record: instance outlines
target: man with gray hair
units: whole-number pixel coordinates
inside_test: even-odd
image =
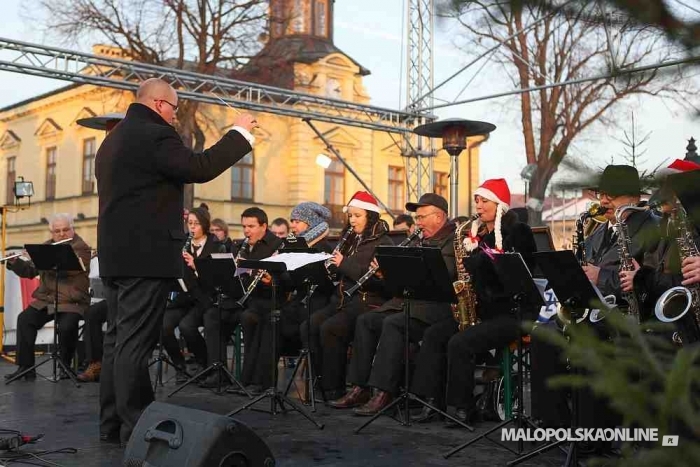
[[[99,196],[98,253],[108,309],[107,330],[104,339],[100,394],[100,440],[126,443],[143,410],[154,400],[147,363],[159,337],[167,295],[176,279],[183,277],[182,249],[186,239],[182,223],[184,183],[203,183],[214,179],[250,152],[254,138],[250,132],[258,125],[251,114],[239,114],[234,120],[232,129],[207,150],[197,154],[184,143],[173,126],[179,103],[178,93],[162,79],[152,78],[141,83],[134,102],[129,107],[125,117],[106,137],[96,155],[96,176]]]
[[[72,215],[62,213],[51,216],[49,223],[51,238],[43,243],[48,244],[69,240],[68,242],[85,266],[86,271],[76,271],[60,272],[58,279],[58,324],[60,355],[63,362],[69,367],[77,345],[79,322],[90,304],[88,275],[90,260],[90,248],[74,230]],[[27,261],[16,257],[7,262],[7,268],[19,276],[26,278],[33,278],[39,275],[40,285],[32,294],[33,300],[28,307],[19,314],[17,322],[17,371],[5,376],[6,381],[24,372],[23,379],[36,379],[35,370],[27,371],[36,363],[34,350],[37,333],[45,324],[55,319],[54,302],[56,287],[56,273],[52,271],[38,271],[31,260]],[[61,371],[61,377],[68,377]]]

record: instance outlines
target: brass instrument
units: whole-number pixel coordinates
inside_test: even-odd
[[[471,276],[464,266],[463,263],[464,258],[470,255],[463,246],[463,235],[470,233],[467,229],[473,221],[477,219],[480,215],[474,214],[468,221],[457,224],[455,231],[453,244],[455,255],[457,271],[457,280],[452,283],[459,302],[453,306],[453,311],[454,317],[458,324],[459,330],[461,331],[480,322],[478,317],[476,308],[477,304],[477,298],[471,280]]]
[[[615,212],[615,217],[617,222],[614,227],[618,235],[617,240],[617,244],[619,251],[620,262],[619,271],[634,271],[633,258],[631,254],[631,248],[632,242],[628,232],[628,228],[624,214],[629,211],[635,212],[646,211],[650,207],[638,207],[634,205],[625,205],[617,208]],[[635,291],[622,293],[622,297],[628,302],[628,314],[636,318],[637,322],[641,324],[640,303]]]
[[[607,222],[605,215],[608,209],[602,206],[598,203],[592,203],[584,214],[587,220],[592,222],[585,222],[584,232],[585,236],[590,235],[596,228],[598,226]]]
[[[675,333],[673,339],[676,344],[688,344],[700,341],[700,284],[695,284],[687,287],[683,286],[673,287],[662,294],[655,304],[655,315],[660,322],[669,323],[681,320],[689,311],[693,310],[694,320],[687,327],[682,338],[679,333]],[[679,205],[671,214],[678,233],[676,239],[679,249],[681,262],[688,257],[700,256],[700,252],[693,238],[693,230],[687,219],[687,212]]]
[[[343,292],[349,298],[358,290],[361,288],[364,283],[376,273],[380,266],[370,266],[369,270],[361,277],[358,280],[355,285],[348,289]],[[422,229],[416,228],[413,233],[412,233],[397,246],[399,247],[403,247],[407,246],[416,238],[422,233]]]

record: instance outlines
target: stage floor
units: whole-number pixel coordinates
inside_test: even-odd
[[[423,466],[489,466],[503,465],[515,457],[510,452],[487,441],[480,441],[448,460],[443,459],[443,453],[486,430],[494,424],[478,424],[475,433],[447,428],[440,422],[404,427],[388,417],[382,417],[357,435],[352,432],[366,419],[353,416],[351,411],[340,411],[318,404],[315,416],[326,428],[319,430],[300,415],[292,412],[275,416],[248,410],[242,412],[235,417],[250,427],[268,444],[276,458],[278,466],[360,466],[364,467],[408,465]],[[98,441],[98,404],[99,384],[89,383],[77,388],[68,380],[55,384],[39,378],[33,382],[18,381],[8,385],[0,382],[0,429],[15,429],[27,434],[45,433],[43,440],[35,445],[22,447],[23,451],[51,450],[71,447],[78,449],[76,454],[52,454],[44,457],[55,466],[120,466],[124,450]],[[170,399],[165,397],[175,386],[173,381],[158,389],[157,400],[221,414],[226,413],[245,403],[247,398],[228,394],[220,396],[192,385]],[[561,451],[556,449],[520,465],[527,466],[559,466],[565,458]],[[0,376],[14,371],[15,367],[0,359]],[[48,364],[39,370],[46,375],[51,372]],[[270,405],[261,403],[258,407],[265,408]],[[33,460],[36,465],[45,465]]]

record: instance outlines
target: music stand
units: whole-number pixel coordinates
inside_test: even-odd
[[[226,416],[232,416],[243,410],[249,408],[264,399],[270,398],[270,414],[275,415],[281,411],[286,413],[287,410],[284,404],[287,403],[294,410],[302,415],[319,429],[323,429],[324,425],[319,423],[308,414],[303,407],[299,406],[295,401],[288,397],[277,388],[278,377],[277,364],[277,351],[278,329],[277,324],[279,320],[280,312],[276,303],[278,286],[281,275],[287,271],[286,264],[282,262],[258,260],[248,260],[240,259],[238,266],[255,270],[265,270],[270,274],[272,294],[270,320],[271,324],[272,342],[272,356],[271,360],[272,386],[266,390],[259,396],[233,411],[229,412]],[[276,408],[279,404],[280,411]]]
[[[386,289],[395,297],[403,298],[404,326],[404,391],[392,402],[374,415],[366,422],[354,431],[358,433],[383,414],[403,402],[404,406],[404,419],[399,422],[406,427],[411,425],[409,406],[410,401],[415,401],[451,420],[455,423],[473,432],[472,427],[460,421],[417,396],[409,391],[409,333],[411,300],[424,300],[441,303],[456,303],[457,299],[440,249],[427,247],[376,246],[375,255],[382,271]]]
[[[61,243],[59,244],[25,244],[24,247],[38,271],[51,271],[55,272],[54,315],[53,340],[51,353],[48,358],[6,381],[8,384],[50,361],[53,361],[53,378],[44,378],[55,383],[60,380],[57,370],[59,366],[78,388],[80,385],[75,375],[61,359],[59,355],[57,338],[59,325],[58,320],[58,298],[59,278],[60,272],[85,271],[85,267],[69,243]]]
[[[240,281],[235,279],[236,265],[232,253],[223,253],[221,254],[213,254],[209,257],[195,259],[198,281],[204,294],[217,294],[217,308],[219,327],[222,322],[222,303],[226,295],[232,297],[242,295],[243,291]],[[231,383],[235,383],[249,398],[253,397],[236,378],[229,372],[224,363],[220,360],[222,352],[222,339],[219,335],[217,353],[217,361],[211,363],[208,367],[191,377],[184,383],[170,393],[167,397],[171,397],[187,386],[213,371],[217,372],[218,378],[218,383],[214,393],[223,394],[222,388],[224,376]]]
[[[518,382],[518,389],[516,393],[517,411],[512,411],[511,417],[493,427],[484,433],[453,449],[443,456],[448,458],[481,439],[486,439],[500,445],[513,452],[510,448],[488,437],[491,433],[502,428],[511,423],[515,423],[517,430],[523,429],[523,422],[533,428],[537,428],[536,424],[530,420],[528,416],[524,414],[524,399],[523,395],[524,377],[523,334],[522,330],[523,322],[523,309],[538,309],[545,304],[545,300],[533,279],[529,269],[519,253],[505,253],[494,256],[494,266],[505,293],[510,295],[520,328],[520,332],[517,340],[518,350],[518,364],[517,368]],[[519,437],[518,444],[518,451],[513,453],[520,455],[523,451],[523,441]]]
[[[306,325],[307,331],[307,335],[311,336],[311,324],[310,324],[312,312],[311,299],[317,287],[328,288],[332,287],[332,283],[326,269],[323,261],[318,261],[289,272],[293,285],[298,288],[305,288],[306,294],[301,303],[305,306],[307,314]],[[316,412],[315,399],[315,383],[316,377],[313,370],[313,355],[312,346],[309,346],[301,350],[298,362],[289,380],[286,388],[284,394],[288,395],[297,374],[305,361],[306,369],[305,375],[306,383],[306,392],[304,395],[310,403],[312,412]],[[292,249],[284,251],[316,253],[318,250],[313,247],[304,249]],[[326,397],[323,389],[321,386],[321,393],[323,401],[326,402]]]
[[[573,252],[569,251],[536,252],[534,256],[550,286],[554,291],[560,302],[571,309],[571,322],[568,326],[574,326],[579,316],[585,316],[585,309],[597,306],[597,302],[604,304],[606,302],[584,273]],[[507,463],[508,466],[516,465],[562,444],[566,441],[561,439],[535,449]],[[578,425],[578,389],[573,387],[571,393],[571,433],[575,432]],[[570,441],[566,450],[567,454],[564,466],[569,467],[578,465],[578,449],[576,441]],[[575,375],[577,371],[576,366],[571,366],[570,372]]]

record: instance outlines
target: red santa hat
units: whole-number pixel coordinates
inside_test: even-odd
[[[484,181],[473,193],[474,196],[479,196],[493,202],[497,203],[495,224],[494,228],[495,232],[496,246],[497,250],[502,250],[503,246],[503,241],[501,229],[502,216],[510,209],[511,195],[507,182],[502,179],[492,179]],[[479,218],[472,222],[470,238],[465,239],[464,246],[470,252],[478,246],[479,239],[477,236],[478,231],[482,223]]]
[[[352,197],[345,207],[343,207],[343,212],[346,213],[349,207],[355,207],[374,212],[379,213],[381,212],[377,201],[371,194],[365,191],[357,191]]]
[[[677,159],[667,167],[667,171],[674,173],[684,172],[696,170],[700,170],[700,164],[687,160]]]

